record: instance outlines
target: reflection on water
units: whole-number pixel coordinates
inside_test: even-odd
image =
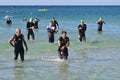
[[[86,59],[87,57],[87,52],[85,51],[81,51],[80,54],[82,60]]]
[[[22,62],[16,62],[15,61],[13,70],[14,80],[23,80],[24,78],[24,71],[25,73],[24,63]]]
[[[69,80],[67,79],[68,73],[68,66],[66,62],[61,62],[60,66],[59,67],[61,77],[60,80]]]
[[[98,31],[98,34],[102,34],[102,31]]]

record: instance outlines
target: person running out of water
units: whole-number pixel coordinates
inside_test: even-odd
[[[51,21],[52,21],[53,25],[54,27],[55,25],[55,33],[57,33],[59,28],[59,25],[56,19],[53,17]]]
[[[33,19],[31,17],[29,21],[28,21],[26,26],[27,30],[27,38],[29,41],[30,38],[30,34],[33,40],[35,39],[35,38],[33,30],[34,30],[34,26]]]
[[[58,54],[60,59],[62,59],[67,60],[68,58],[68,48],[67,48],[70,44],[70,42],[69,37],[65,36],[67,35],[67,32],[66,31],[62,31],[62,36],[59,37],[58,42]]]
[[[100,19],[96,22],[98,25],[98,31],[102,31],[102,27],[104,23],[105,25],[105,22],[101,19],[103,18],[98,18]]]
[[[85,41],[86,41],[85,30],[86,32],[87,27],[85,23],[84,24],[84,20],[81,20],[81,22],[79,26],[78,26],[79,38],[80,42]]]
[[[24,61],[24,50],[23,43],[26,48],[26,52],[28,49],[27,44],[24,38],[24,36],[25,35],[21,34],[21,30],[18,28],[16,28],[16,33],[9,39],[8,43],[13,47],[14,47],[14,60],[17,60],[18,58],[19,53],[20,55],[21,61]],[[14,41],[14,45],[13,43]]]
[[[40,19],[36,18],[34,20],[34,26],[35,30],[38,30],[39,29],[38,24],[39,20]]]
[[[53,22],[52,23],[51,21],[47,27],[48,36],[49,40],[50,43],[54,43],[54,39],[55,27],[53,26]]]
[[[11,25],[12,23],[12,22],[10,18],[8,18],[6,22],[7,25]]]

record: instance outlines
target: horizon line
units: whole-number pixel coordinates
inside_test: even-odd
[[[2,5],[0,3],[0,7],[1,6],[120,6],[120,4],[117,5],[113,4],[79,4],[81,5],[75,4],[77,5],[73,4],[60,4],[58,5],[59,4],[55,5],[57,4],[52,5],[50,4],[42,5],[30,4],[16,4],[18,5],[14,4],[9,4],[11,5],[6,4],[2,4]]]

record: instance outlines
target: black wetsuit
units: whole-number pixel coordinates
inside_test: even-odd
[[[38,21],[35,21],[34,23],[34,27],[35,29],[39,29],[38,25]]]
[[[63,36],[59,37],[59,41],[61,42],[60,46],[58,48],[58,54],[60,58],[60,59],[64,59],[67,60],[68,58],[68,48],[66,46],[62,52],[61,48],[66,45],[69,40],[69,38],[67,36],[64,40],[62,37]],[[63,54],[60,53],[63,52]]]
[[[26,26],[28,31],[27,34],[27,38],[29,41],[30,38],[30,36],[31,34],[33,41],[35,38],[34,34],[33,29],[29,29],[35,25],[33,24],[35,23],[31,22],[28,21]]]
[[[15,49],[14,50],[15,58],[14,58],[16,61],[20,52],[20,55],[21,61],[24,61],[24,52],[23,43],[23,39],[24,37],[22,33],[20,36],[17,36],[16,34],[14,35],[15,39],[14,43]]]
[[[50,43],[54,43],[54,32],[56,31],[52,30],[48,30],[48,38]]]
[[[13,23],[12,22],[11,20],[7,20],[6,23],[7,24],[9,25]]]
[[[55,20],[56,21],[52,21],[53,23],[54,28],[55,27],[56,30],[58,25],[59,26],[58,22]]]
[[[81,23],[78,27],[79,33],[79,37],[80,35],[79,40],[82,41],[82,40],[86,41],[86,39],[85,32],[87,28],[86,24],[81,25]],[[80,28],[81,28],[81,29],[80,30]]]
[[[98,24],[98,31],[102,31],[102,26],[104,22],[103,21],[101,22],[96,23]]]

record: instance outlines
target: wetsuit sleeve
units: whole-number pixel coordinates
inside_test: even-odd
[[[62,46],[61,43],[61,38],[63,37],[59,37],[58,42],[58,46],[61,47]]]
[[[59,36],[58,41],[61,41],[62,37],[60,37]]]
[[[31,28],[29,27],[29,25],[30,27],[29,22],[27,22],[26,26],[26,30],[27,29]]]
[[[80,26],[79,24],[78,27],[78,31],[80,27]]]
[[[58,22],[56,21],[57,26],[59,26]]]
[[[87,29],[87,25],[85,23],[84,31],[88,30]]]
[[[71,41],[70,40],[67,36],[67,41]]]
[[[36,25],[35,24],[35,22],[34,24],[33,22],[31,27]]]
[[[105,24],[104,20],[103,23]]]
[[[22,39],[24,39],[24,35],[22,33],[21,36],[22,34]]]
[[[8,41],[9,44],[13,47],[14,47],[14,44],[12,42],[14,41],[15,37],[15,35],[13,35]]]
[[[67,37],[66,47],[68,47],[70,44],[70,39]]]
[[[26,42],[24,38],[24,35],[22,35],[24,46],[25,44],[26,50],[27,51],[28,51],[28,47]]]

